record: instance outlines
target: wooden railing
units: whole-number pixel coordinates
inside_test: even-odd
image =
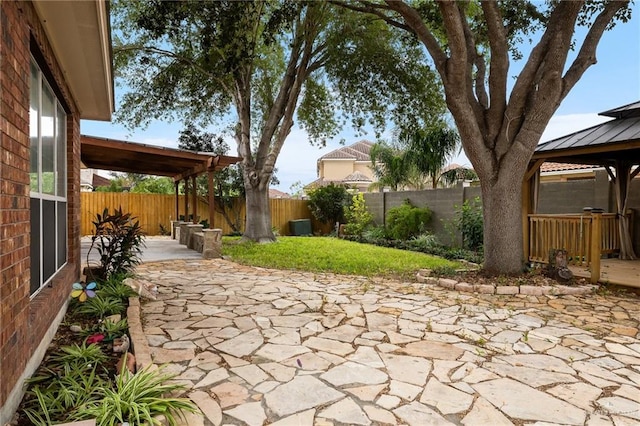
[[[569,264],[591,268],[591,281],[596,283],[600,275],[600,258],[602,254],[612,254],[620,251],[617,217],[614,213],[586,213],[582,214],[549,215],[541,214],[529,214],[529,261],[539,263],[548,263],[549,251],[553,249],[562,249],[567,250]]]

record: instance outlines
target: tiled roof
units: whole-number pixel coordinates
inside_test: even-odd
[[[276,189],[270,188],[269,191],[269,198],[276,198],[287,199],[292,197],[289,194]]]
[[[351,145],[340,148],[333,151],[320,157],[319,161],[325,159],[354,159],[357,161],[370,161],[370,151],[371,147],[374,143],[366,140],[362,140]]]
[[[450,170],[460,169],[464,167],[456,163],[451,163],[443,168],[441,171],[442,173],[446,172]]]
[[[342,182],[372,182],[371,178],[370,178],[364,174],[358,171],[357,171],[342,179]]]
[[[551,162],[546,162],[541,165],[540,170],[542,172],[549,172],[568,171],[575,170],[592,169],[599,166],[579,164],[560,163]]]

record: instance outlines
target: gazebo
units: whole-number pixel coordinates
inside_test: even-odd
[[[617,255],[620,260],[637,260],[632,231],[633,211],[630,207],[631,193],[640,193],[640,179],[634,179],[640,172],[640,101],[600,113],[601,116],[613,117],[610,121],[540,144],[533,155],[523,183],[523,231],[525,260],[543,263],[547,261],[549,249],[567,249],[572,265],[589,269],[591,281],[595,283],[600,279],[600,259],[603,254]],[[537,215],[540,167],[545,161],[564,163],[585,164],[604,167],[615,190],[615,208],[609,213],[596,209],[586,209],[581,214],[558,215]],[[634,264],[630,276],[616,283],[640,287],[640,278]],[[637,247],[640,241],[635,241]]]
[[[170,177],[174,180],[176,200],[176,219],[179,213],[179,203],[178,190],[180,182],[184,181],[185,195],[184,202],[185,220],[192,216],[193,223],[197,223],[197,203],[196,178],[202,174],[207,174],[209,183],[208,203],[209,207],[210,226],[213,227],[215,193],[212,190],[216,172],[241,161],[240,157],[227,156],[204,152],[199,152],[161,147],[125,141],[82,135],[81,140],[81,161],[87,167],[92,168]],[[191,198],[191,213],[189,209],[189,198]]]

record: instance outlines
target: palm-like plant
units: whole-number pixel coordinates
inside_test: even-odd
[[[383,142],[380,142],[373,145],[370,151],[370,155],[373,171],[378,180],[376,183],[372,184],[372,188],[383,188],[387,186],[391,187],[396,192],[399,187],[407,183],[410,175],[409,170],[409,165],[406,157],[406,153]]]
[[[440,174],[448,159],[458,152],[460,148],[460,140],[456,131],[443,124],[439,124],[434,126],[421,129],[417,129],[400,133],[399,138],[400,145],[406,146],[405,155],[407,159],[407,163],[405,167],[408,171],[412,166],[421,174],[432,182],[432,188],[436,188],[440,178]]]

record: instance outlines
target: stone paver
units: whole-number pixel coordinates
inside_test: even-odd
[[[185,392],[204,412],[188,419],[194,425],[396,425],[507,425],[511,424],[640,425],[640,299],[633,295],[554,295],[531,291],[500,295],[462,292],[437,285],[324,274],[273,270],[241,266],[225,260],[187,260],[141,264],[137,269],[140,279],[152,282],[159,287],[158,300],[141,303],[141,322],[153,363],[161,364],[189,389]]]

